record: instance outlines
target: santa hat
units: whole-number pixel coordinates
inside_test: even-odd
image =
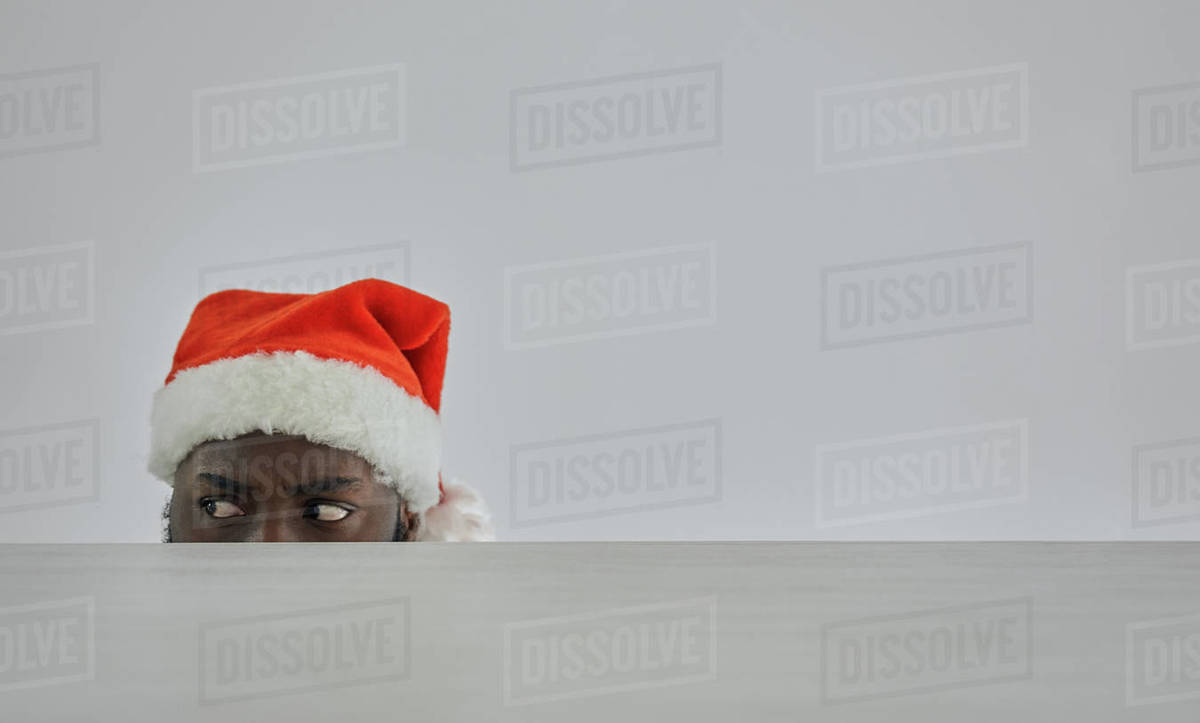
[[[492,539],[487,508],[477,493],[461,484],[442,484],[440,406],[449,330],[449,308],[441,302],[398,285],[369,278],[316,294],[289,294],[234,290],[213,293],[199,302],[178,345],[166,384],[154,394],[149,471],[171,485],[177,467],[198,444],[254,433],[301,435],[310,441],[354,452],[374,466],[380,479],[396,489],[411,509],[422,515],[419,538],[433,540]]]

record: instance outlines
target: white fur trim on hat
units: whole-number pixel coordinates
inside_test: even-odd
[[[438,414],[421,399],[412,395],[373,368],[339,360],[321,359],[303,351],[254,354],[220,360],[179,372],[171,382],[154,394],[149,472],[172,485],[175,470],[195,446],[207,441],[227,440],[255,432],[301,435],[310,441],[354,452],[385,474],[411,508],[423,512],[439,502],[438,478],[441,452],[441,429]]]
[[[480,494],[472,488],[454,480],[444,484],[445,494],[440,502],[425,512],[418,530],[417,539],[421,541],[446,541],[451,542],[474,541],[491,541],[495,539],[489,508]]]

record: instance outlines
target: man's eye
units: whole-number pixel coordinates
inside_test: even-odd
[[[303,516],[307,519],[311,519],[323,522],[335,522],[340,521],[349,516],[352,510],[341,505],[331,503],[317,502],[306,505]]]
[[[211,498],[205,498],[200,501],[201,508],[211,517],[221,519],[244,516],[245,512],[237,505],[227,500]]]

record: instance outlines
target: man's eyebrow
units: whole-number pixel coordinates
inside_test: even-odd
[[[203,472],[197,474],[195,478],[206,482],[224,492],[232,491],[238,493],[244,494],[248,488],[244,484],[238,481],[227,478],[219,474]]]
[[[301,489],[304,494],[308,495],[331,492],[344,489],[358,486],[362,484],[362,480],[358,478],[348,477],[334,477],[325,479],[311,481],[302,484]]]

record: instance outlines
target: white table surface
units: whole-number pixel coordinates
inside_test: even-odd
[[[75,609],[70,635],[94,637],[94,662],[82,661],[81,679],[56,682],[37,670],[5,671],[0,649],[0,719],[16,721],[410,720],[581,721],[683,720],[694,721],[1200,721],[1200,681],[1183,680],[1174,701],[1127,691],[1127,637],[1143,623],[1200,613],[1200,545],[1184,543],[1111,544],[647,543],[499,544],[467,545],[14,545],[0,547],[0,646],[34,610]],[[1027,610],[1026,675],[1006,676],[1001,668],[898,681],[896,690],[823,685],[822,641],[869,624],[899,631],[989,610]],[[395,613],[389,644],[408,658],[397,676],[371,682],[372,672],[349,670],[338,686],[325,677],[237,681],[224,689],[201,664],[201,649],[237,622],[249,634],[290,624],[333,627],[373,607]],[[522,686],[513,641],[532,630],[587,631],[612,620],[669,624],[673,616],[693,623],[689,662],[607,679],[599,674],[546,687]]]

